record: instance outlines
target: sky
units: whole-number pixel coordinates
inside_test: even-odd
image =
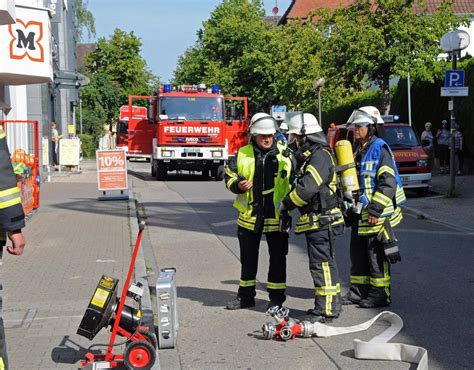
[[[149,68],[155,75],[159,76],[161,81],[166,82],[172,78],[178,57],[184,53],[186,49],[194,45],[197,38],[196,33],[202,26],[202,22],[208,19],[211,13],[222,0],[89,0],[88,7],[95,17],[96,33],[96,39],[87,40],[87,34],[82,42],[94,42],[100,37],[110,37],[116,27],[128,32],[133,31],[142,41],[142,56],[146,61]],[[282,15],[291,4],[291,0],[263,0],[264,5],[267,15],[272,15],[272,9],[277,5],[279,9],[278,15]]]

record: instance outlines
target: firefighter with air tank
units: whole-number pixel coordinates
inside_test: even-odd
[[[393,230],[402,220],[402,214],[400,206],[406,200],[400,177],[391,151],[387,143],[377,136],[377,131],[383,129],[383,121],[379,112],[376,107],[366,106],[355,110],[349,119],[348,124],[355,124],[355,150],[354,154],[360,189],[355,199],[360,207],[360,213],[355,206],[349,212],[352,229],[351,233],[350,254],[351,258],[350,289],[342,304],[357,304],[362,308],[371,308],[388,306],[391,302],[390,291],[390,265],[401,260],[398,243]]]
[[[307,113],[298,112],[293,114],[288,121],[289,131],[288,145],[294,151],[297,164],[297,182],[294,188],[283,200],[280,206],[280,214],[298,208],[300,215],[295,226],[295,234],[305,234],[309,259],[309,268],[313,279],[315,290],[314,307],[301,319],[313,322],[327,322],[339,316],[341,309],[339,275],[335,257],[335,236],[343,231],[344,220],[339,207],[337,188],[336,159],[327,139],[314,115]]]

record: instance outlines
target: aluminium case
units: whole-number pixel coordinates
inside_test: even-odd
[[[176,268],[165,268],[160,270],[160,274],[156,283],[156,291],[158,315],[158,344],[160,349],[173,348],[175,347],[178,328],[177,304],[177,293],[175,276],[176,272]]]

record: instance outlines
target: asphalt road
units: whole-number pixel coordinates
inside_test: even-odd
[[[131,162],[134,189],[140,208],[147,218],[148,226],[144,244],[148,270],[153,281],[159,268],[172,266],[177,268],[179,327],[177,349],[159,351],[161,368],[235,368],[256,369],[279,368],[364,369],[410,369],[416,366],[406,363],[383,361],[365,361],[355,359],[352,344],[353,339],[368,340],[383,330],[379,324],[365,332],[330,338],[298,339],[288,342],[265,341],[259,334],[262,324],[272,320],[264,315],[268,298],[265,289],[268,255],[266,243],[261,244],[257,292],[257,306],[250,310],[228,311],[222,307],[236,295],[240,271],[238,242],[236,235],[236,212],[232,207],[233,194],[226,190],[223,182],[202,179],[199,174],[170,174],[166,182],[158,182],[150,177],[150,164]],[[402,262],[392,268],[392,304],[389,309],[404,318],[404,329],[392,341],[422,346],[428,350],[430,368],[459,369],[472,368],[474,363],[471,340],[474,336],[472,313],[474,273],[472,268],[474,235],[451,229],[445,226],[407,215],[397,232],[402,252]],[[311,307],[313,292],[305,246],[304,237],[291,235],[287,266],[287,306],[296,317]],[[351,326],[367,320],[382,310],[366,310],[346,305],[340,318],[334,322],[333,326]],[[337,240],[337,257],[344,293],[349,277],[349,230]]]

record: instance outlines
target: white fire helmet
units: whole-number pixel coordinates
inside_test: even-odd
[[[287,133],[285,132],[287,132],[289,128],[287,123],[284,120],[280,125],[280,127],[279,125],[280,131]]]
[[[289,129],[287,133],[290,134],[305,135],[314,134],[323,131],[319,124],[315,116],[309,113],[297,112],[299,113],[292,114],[288,121],[288,125]]]
[[[361,126],[365,126],[371,124],[383,124],[384,122],[378,109],[372,106],[364,106],[354,110],[348,120],[347,124],[356,124]]]
[[[249,131],[252,136],[259,135],[271,135],[276,133],[276,123],[275,119],[270,116],[269,114],[265,113],[257,113],[252,116],[250,124]]]

